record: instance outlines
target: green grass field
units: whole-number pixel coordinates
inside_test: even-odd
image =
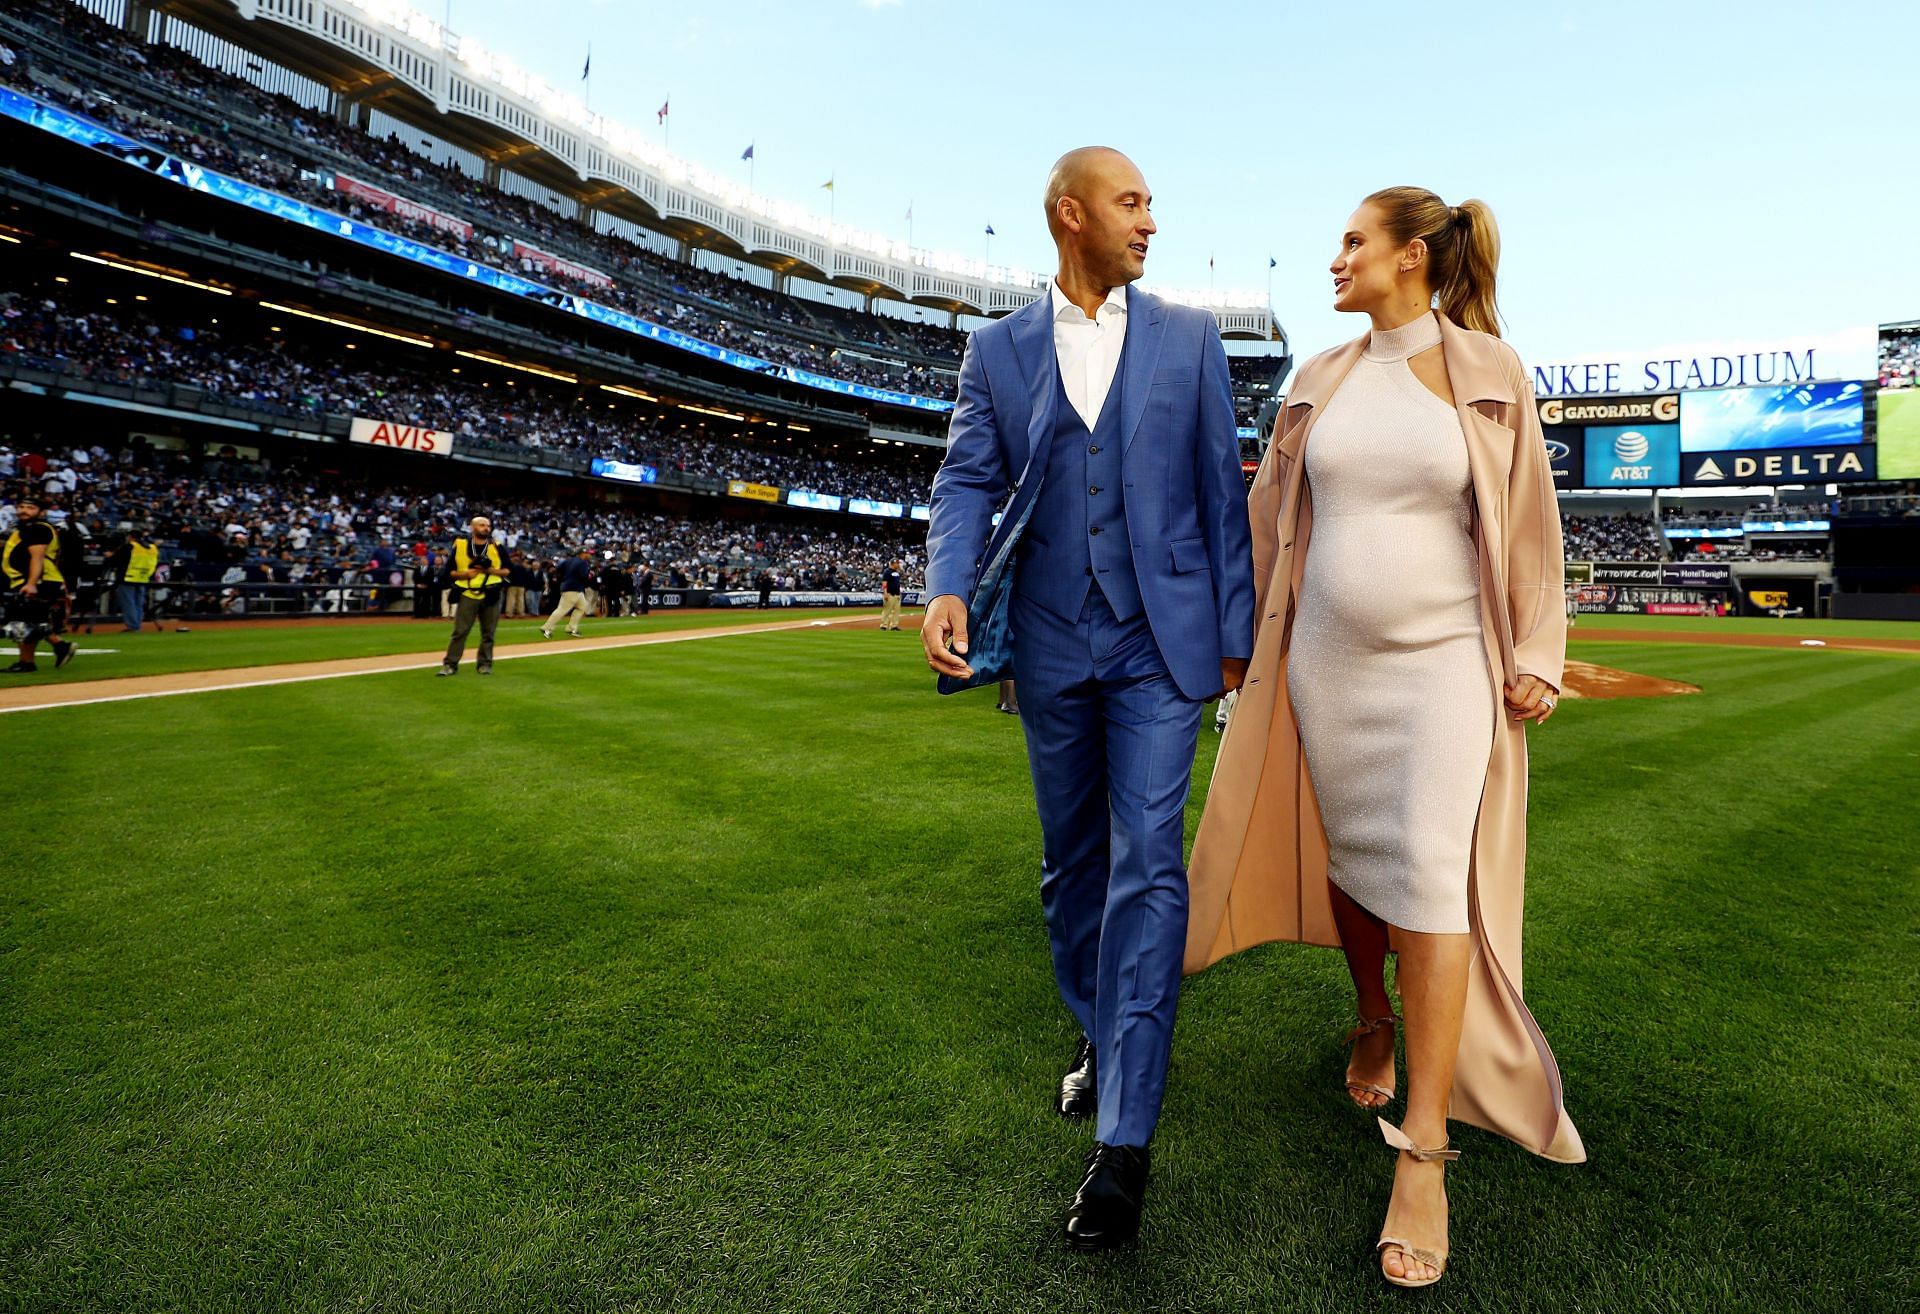
[[[0,717],[14,803],[0,918],[0,1308],[37,1310],[1338,1311],[1892,1310],[1920,1303],[1913,966],[1920,937],[1920,669],[1908,654],[1578,642],[1573,655],[1700,685],[1698,697],[1568,703],[1534,738],[1526,988],[1558,1055],[1591,1163],[1553,1166],[1467,1127],[1451,1181],[1454,1267],[1433,1292],[1385,1290],[1369,1251],[1386,1203],[1393,1158],[1338,1087],[1350,995],[1334,952],[1269,945],[1187,983],[1142,1246],[1114,1257],[1071,1256],[1054,1238],[1089,1133],[1047,1106],[1074,1035],[1053,988],[1036,892],[1038,839],[1018,726],[983,693],[939,700],[909,632],[814,629],[506,663],[489,683],[411,672]]]
[[[82,650],[68,666],[56,669],[49,650],[41,649],[37,673],[6,677],[0,689],[49,682],[88,681],[129,676],[438,651],[445,651],[452,622],[438,618],[375,623],[330,624],[324,621],[265,626],[230,623],[210,626],[189,621],[184,633],[169,619],[163,632],[149,628],[129,634],[112,622],[72,636]],[[726,611],[658,612],[643,618],[589,618],[582,622],[582,634],[592,637],[879,615],[878,608],[805,612],[788,609]],[[539,619],[501,620],[496,633],[496,648],[533,644],[549,647],[565,646],[565,638],[541,639]],[[478,640],[477,628],[469,637],[465,660],[471,663]],[[12,656],[13,643],[0,641],[0,649]]]

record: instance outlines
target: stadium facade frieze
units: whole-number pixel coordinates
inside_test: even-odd
[[[519,158],[516,168],[535,169],[577,191],[611,186],[640,202],[657,219],[684,230],[722,235],[741,252],[807,268],[828,281],[885,289],[906,300],[957,305],[988,316],[1017,310],[1044,293],[1046,279],[1038,274],[933,252],[821,220],[803,207],[775,200],[671,155],[643,135],[589,110],[581,97],[557,91],[478,43],[411,8],[352,0],[176,0],[168,9],[191,23],[249,48],[271,45],[274,58],[295,72],[338,87],[343,64],[362,70],[356,84],[380,87],[384,110],[408,112],[425,127]],[[1213,309],[1224,332],[1270,339],[1276,327],[1271,307],[1255,294],[1182,291],[1173,297]]]
[[[1700,389],[1782,385],[1819,379],[1816,346],[1792,346],[1764,351],[1659,358],[1543,364],[1532,367],[1534,390],[1539,397],[1574,397],[1635,392],[1669,392]]]

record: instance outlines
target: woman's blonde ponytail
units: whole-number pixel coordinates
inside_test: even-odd
[[[1500,336],[1495,286],[1500,252],[1499,232],[1491,209],[1483,200],[1471,199],[1451,207],[1430,190],[1413,187],[1393,187],[1376,192],[1365,200],[1380,209],[1388,235],[1402,246],[1418,238],[1425,242],[1429,255],[1431,279],[1440,311],[1462,328]]]

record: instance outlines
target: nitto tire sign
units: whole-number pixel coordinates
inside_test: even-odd
[[[1661,565],[1657,562],[1644,562],[1618,563],[1594,562],[1592,569],[1592,583],[1599,584],[1634,585],[1658,585],[1661,581]]]

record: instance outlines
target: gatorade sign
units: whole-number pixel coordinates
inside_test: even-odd
[[[451,456],[454,437],[449,433],[421,426],[356,417],[352,421],[349,437],[351,442],[433,455]]]

